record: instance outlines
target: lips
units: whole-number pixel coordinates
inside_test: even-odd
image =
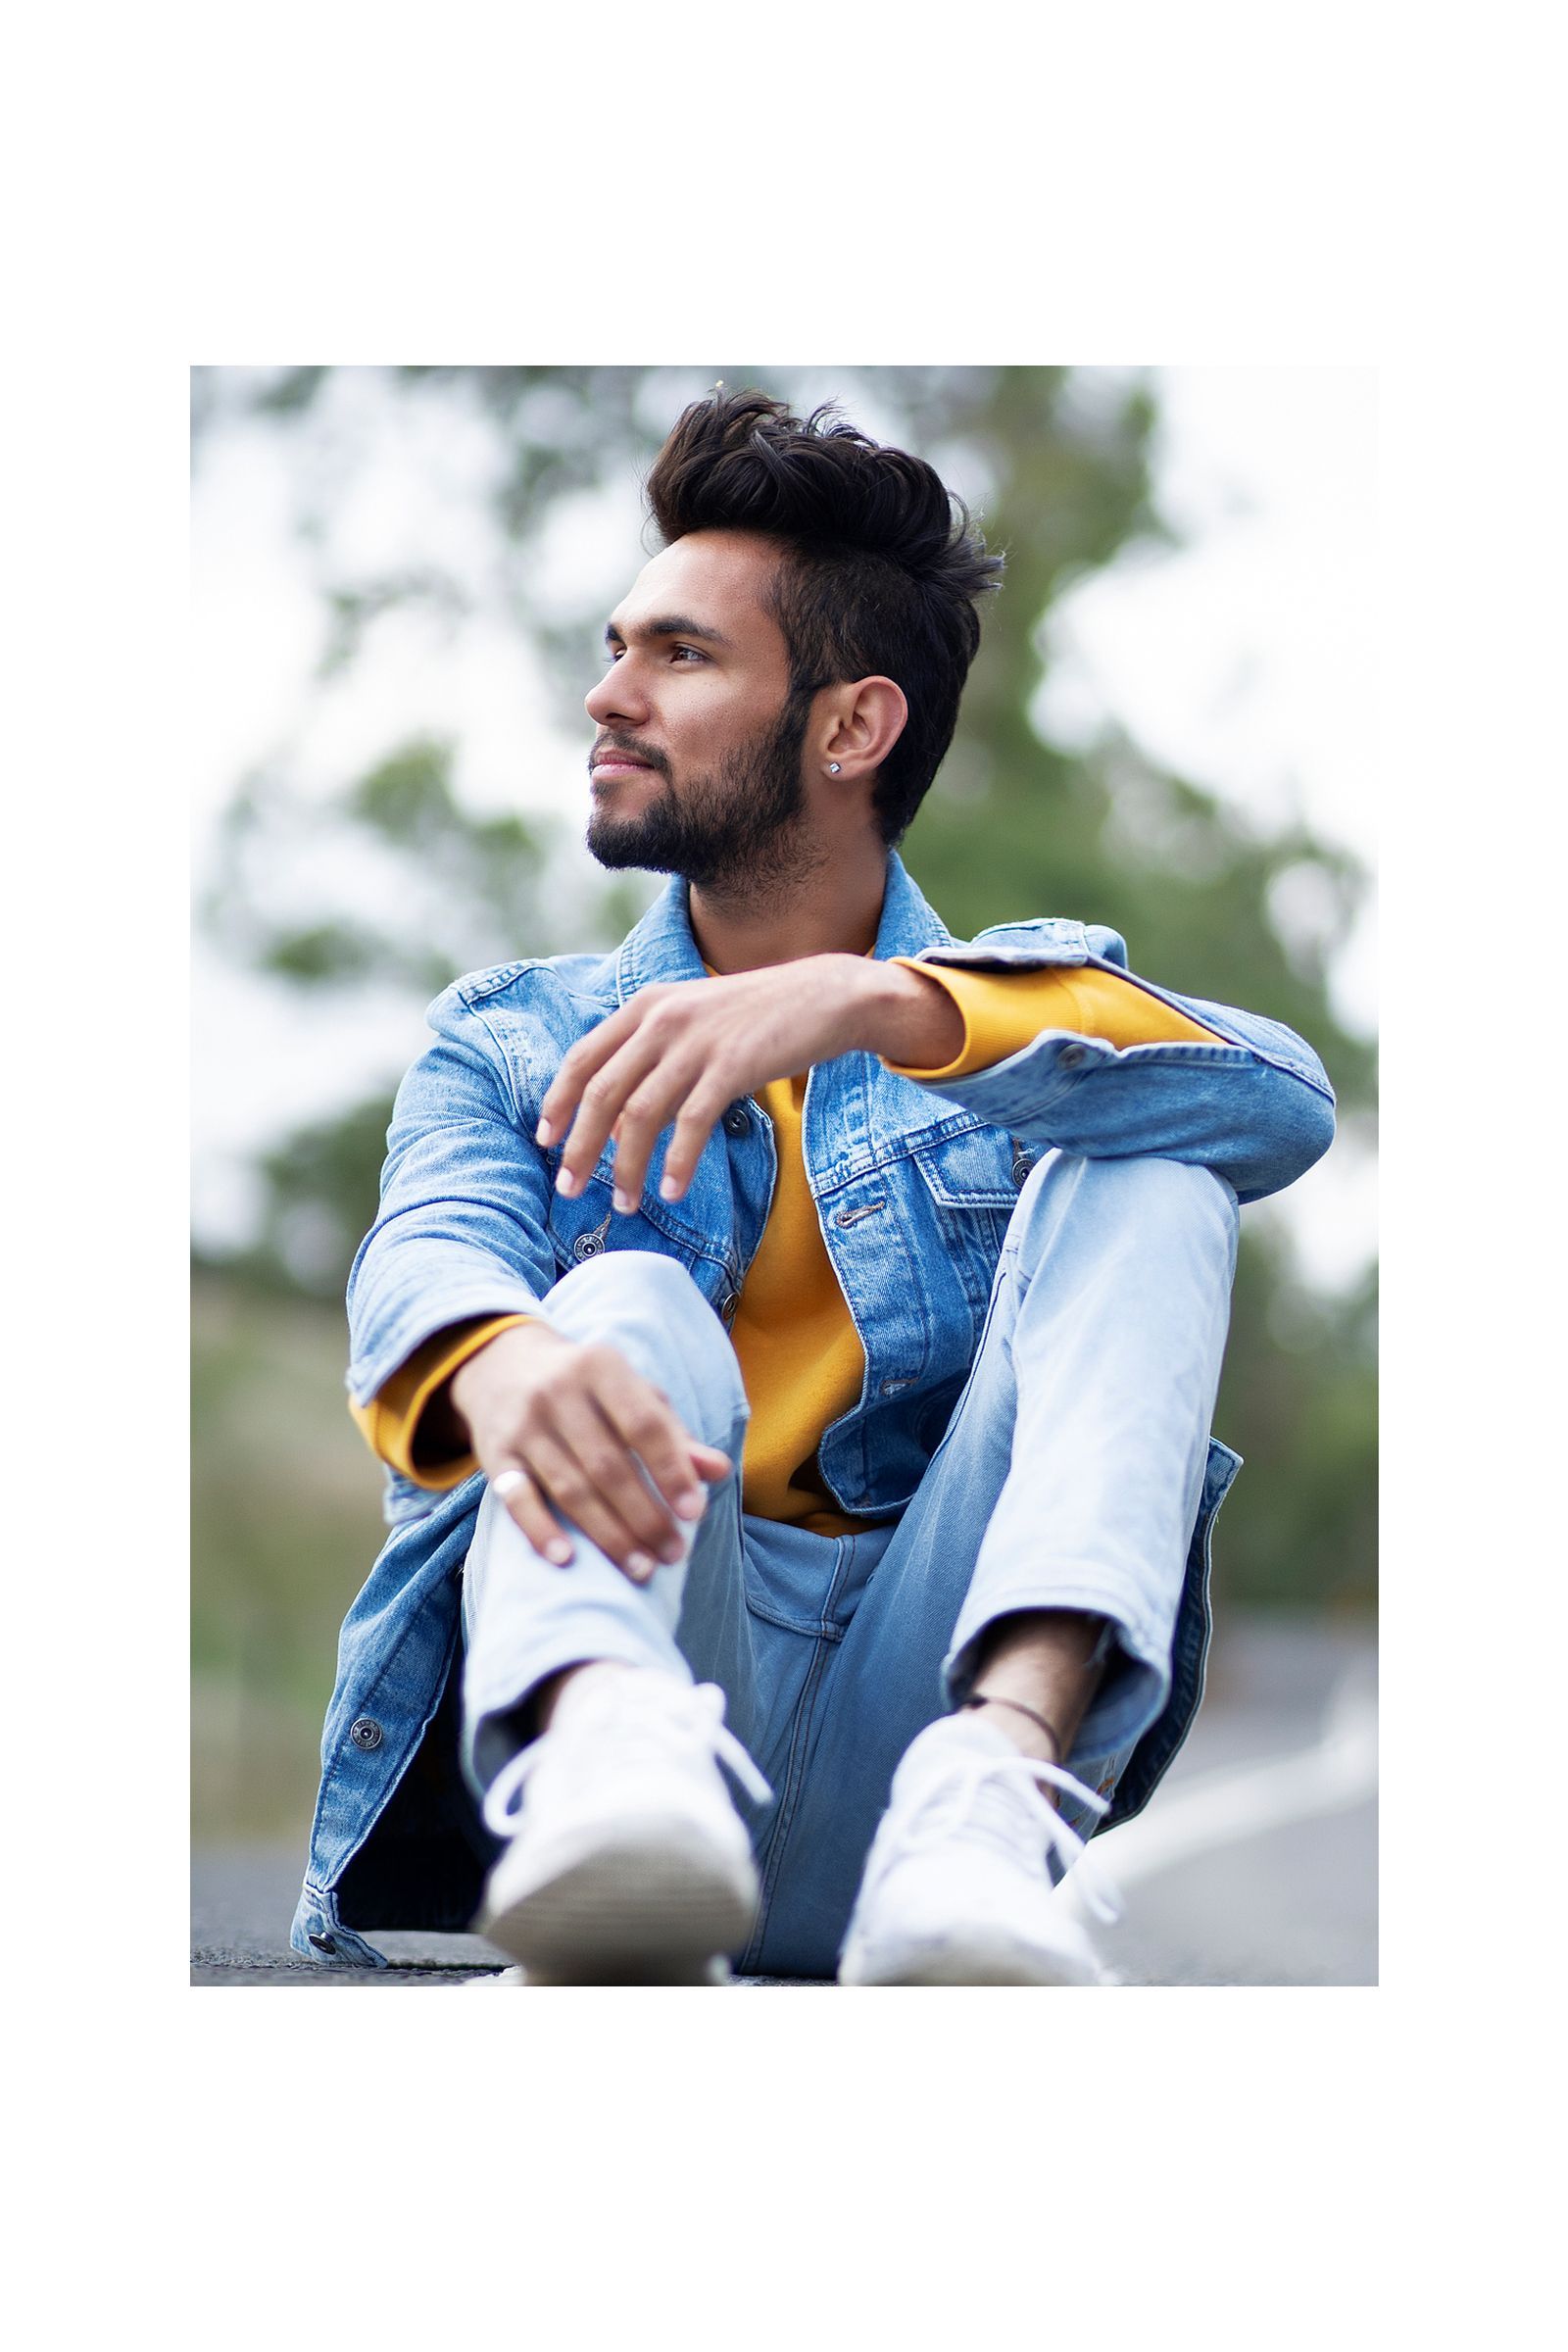
[[[622,779],[644,773],[658,772],[653,761],[642,756],[609,743],[595,750],[590,760],[590,773],[593,778],[609,780]]]

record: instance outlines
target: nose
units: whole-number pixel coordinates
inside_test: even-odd
[[[610,660],[603,677],[585,698],[585,710],[597,726],[613,727],[618,721],[632,728],[646,723],[649,712],[647,695],[636,683],[635,656],[627,652],[619,661]]]

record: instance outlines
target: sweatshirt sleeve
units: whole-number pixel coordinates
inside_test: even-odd
[[[964,1043],[957,1057],[936,1070],[883,1061],[892,1073],[928,1083],[986,1069],[1032,1043],[1043,1030],[1063,1030],[1098,1038],[1117,1049],[1139,1044],[1176,1042],[1221,1042],[1214,1033],[1133,982],[1093,966],[1052,967],[1004,972],[940,967],[900,956],[893,959],[940,984],[956,1004],[965,1025]]]
[[[503,1330],[533,1319],[520,1313],[457,1323],[440,1331],[414,1351],[364,1406],[349,1400],[349,1411],[372,1451],[391,1468],[425,1490],[445,1493],[474,1474],[479,1465],[471,1452],[441,1457],[420,1443],[419,1423],[431,1399],[459,1368]]]

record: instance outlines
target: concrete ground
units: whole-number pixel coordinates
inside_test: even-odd
[[[1120,1890],[1124,1916],[1116,1928],[1095,1930],[1106,1961],[1125,1984],[1369,1984],[1377,1982],[1376,1684],[1373,1643],[1365,1630],[1233,1619],[1215,1635],[1206,1699],[1187,1743],[1144,1816],[1093,1843],[1090,1859]],[[203,1985],[411,1986],[495,1984],[506,1958],[476,1936],[378,1935],[374,1939],[397,1965],[387,1971],[319,1969],[288,1950],[288,1932],[304,1861],[304,1834],[290,1842],[198,1848],[193,1857],[191,1982]],[[736,1984],[762,1986],[782,1980],[743,1979]]]

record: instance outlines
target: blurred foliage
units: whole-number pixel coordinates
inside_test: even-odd
[[[1288,1022],[1317,1046],[1335,1082],[1349,1149],[1370,1145],[1374,1050],[1337,1022],[1325,980],[1367,886],[1356,860],[1298,824],[1268,831],[1109,727],[1088,751],[1054,746],[1040,724],[1053,607],[1069,587],[1137,547],[1169,539],[1151,498],[1154,390],[1136,373],[1059,368],[843,368],[832,379],[845,413],[880,437],[905,439],[966,490],[1008,566],[1003,594],[990,602],[955,745],[902,852],[915,878],[956,932],[1044,911],[1109,923],[1128,937],[1134,968],[1183,992],[1242,1004]],[[456,973],[513,956],[614,944],[658,886],[609,877],[586,892],[553,822],[475,813],[456,788],[460,745],[431,735],[393,746],[368,771],[308,794],[281,761],[241,781],[227,811],[202,919],[226,956],[351,1017],[356,991],[429,998]],[[580,697],[597,673],[606,603],[583,567],[568,580],[540,557],[552,530],[581,523],[592,502],[641,477],[682,404],[713,381],[717,368],[414,368],[376,371],[399,400],[482,432],[488,451],[489,543],[471,577],[423,562],[381,569],[333,557],[332,514],[343,472],[300,442],[298,528],[320,581],[322,633],[316,692],[345,691],[368,637],[387,614],[420,609],[456,634],[476,612],[496,612],[538,657],[564,723],[585,730]],[[1245,1219],[1233,1332],[1215,1426],[1250,1462],[1224,1516],[1217,1573],[1221,1588],[1249,1600],[1366,1605],[1374,1589],[1375,1288],[1321,1298],[1299,1282],[1283,1228],[1265,1209]],[[202,1358],[200,1477],[250,1498],[212,1509],[200,1557],[211,1602],[249,1630],[222,1636],[229,1668],[268,1649],[255,1610],[302,1606],[317,1641],[313,1595],[329,1584],[336,1612],[365,1566],[372,1484],[346,1424],[331,1445],[332,1489],[300,1507],[292,1461],[261,1463],[257,1423],[231,1408],[250,1373],[220,1348]],[[382,1091],[286,1138],[265,1156],[260,1229],[226,1273],[274,1302],[333,1298],[373,1210],[392,1073]],[[215,436],[237,427],[307,438],[332,407],[339,368],[195,370],[193,436],[197,465]],[[822,397],[817,371],[731,365],[722,375],[802,403]],[[262,1502],[289,1491],[287,1538]],[[610,595],[625,587],[640,559],[629,545]]]
[[[341,1310],[289,1294],[273,1297],[231,1274],[199,1274],[193,1289],[193,1443],[192,1808],[197,1835],[263,1834],[308,1821],[340,1622],[381,1539],[376,1472],[343,1407]]]
[[[202,907],[202,920],[226,955],[258,971],[303,987],[385,984],[428,999],[459,971],[514,953],[516,938],[549,936],[540,891],[542,845],[538,830],[516,815],[476,817],[462,808],[452,787],[453,745],[421,737],[402,744],[372,768],[323,800],[306,801],[273,775],[254,775],[237,791],[221,821],[215,874]],[[335,867],[371,903],[364,914],[349,911],[320,880]]]

